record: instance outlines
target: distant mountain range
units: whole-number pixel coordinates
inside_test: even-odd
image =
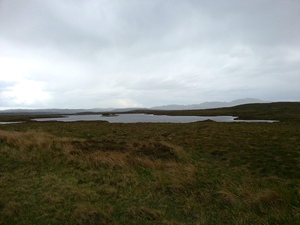
[[[229,107],[239,105],[253,103],[266,103],[268,102],[257,99],[251,98],[246,98],[244,99],[239,99],[234,101],[228,102],[220,102],[216,101],[212,102],[205,102],[200,104],[182,105],[169,105],[159,106],[148,108],[104,108],[82,109],[20,109],[0,110],[0,114],[4,115],[5,114],[29,114],[33,115],[52,114],[64,114],[87,113],[111,112],[119,113],[117,112],[126,112],[136,110],[182,110],[205,109]]]
[[[22,114],[39,115],[46,114],[44,115],[55,114],[66,114],[85,113],[106,112],[108,112],[114,110],[113,108],[102,108],[84,109],[57,109],[53,108],[55,109],[16,109],[2,110],[0,111],[0,115],[7,114]]]
[[[240,99],[229,102],[221,102],[217,101],[211,102],[205,102],[200,104],[182,105],[169,105],[152,107],[151,109],[158,110],[186,110],[205,109],[218,108],[231,107],[244,104],[257,103],[266,103],[268,102],[258,99],[250,98],[246,98],[244,99]]]

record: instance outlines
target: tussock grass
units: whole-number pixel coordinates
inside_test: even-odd
[[[111,224],[112,222],[112,211],[111,206],[106,206],[102,208],[98,208],[92,205],[86,204],[84,205],[80,205],[76,206],[72,215],[73,220],[74,218],[75,224],[79,225],[84,224]]]
[[[33,123],[5,125],[0,133],[0,224],[300,224],[300,183],[299,170],[300,150],[299,125],[291,123],[263,124],[244,124],[212,123],[208,122],[185,124],[112,124],[93,122],[61,123]]]
[[[26,133],[20,132],[14,132],[0,131],[0,140],[10,146],[16,148],[29,150],[30,149],[37,148],[50,149],[55,148],[55,140],[54,136],[51,135],[44,132],[30,131],[24,132]]]
[[[132,218],[134,220],[139,220],[143,221],[148,220],[149,221],[157,220],[161,220],[162,216],[160,211],[153,209],[145,207],[131,207],[127,209],[128,216]]]

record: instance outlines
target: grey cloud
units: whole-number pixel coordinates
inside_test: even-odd
[[[11,71],[7,65],[0,67],[0,82],[8,81],[2,74],[13,74],[12,82],[36,81],[46,85],[40,87],[40,92],[52,95],[47,101],[48,106],[65,105],[74,106],[80,104],[94,107],[96,103],[108,107],[120,104],[126,105],[167,104],[188,102],[190,104],[213,100],[229,101],[237,98],[252,97],[268,100],[300,98],[299,88],[295,87],[295,83],[299,83],[300,55],[300,3],[296,1],[265,0],[259,1],[254,0],[246,1],[233,0],[229,2],[220,0],[212,1],[181,0],[147,1],[131,0],[127,1],[91,0],[86,1],[74,0],[30,0],[26,1],[12,0],[2,0],[0,4],[0,47],[6,51],[0,51],[0,64],[9,60],[23,65],[15,66],[23,69]]]

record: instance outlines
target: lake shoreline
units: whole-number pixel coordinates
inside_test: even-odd
[[[130,114],[129,113],[125,114],[117,114],[105,116],[101,115],[92,115],[88,114],[84,115],[66,115],[65,117],[51,118],[40,118],[32,119],[32,121],[44,122],[47,121],[75,122],[78,121],[106,121],[110,123],[186,123],[201,122],[209,120],[216,122],[266,122],[268,123],[279,122],[274,120],[241,120],[234,116],[179,116],[159,115],[140,113],[134,113]]]

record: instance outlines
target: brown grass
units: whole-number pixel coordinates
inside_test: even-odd
[[[13,216],[21,211],[24,206],[20,203],[13,201],[5,205],[4,210],[3,208],[3,213],[4,215],[9,217]]]
[[[227,205],[232,206],[236,204],[238,200],[237,201],[237,196],[231,192],[227,190],[220,190],[222,191],[218,191],[216,195],[216,199],[223,205]]]
[[[271,207],[277,207],[281,205],[284,202],[282,197],[281,197],[279,193],[274,190],[264,190],[259,193],[258,192],[256,196],[253,200],[253,204],[256,205],[261,205]]]
[[[54,136],[44,132],[31,131],[23,132],[14,132],[0,131],[0,140],[2,140],[6,142],[9,146],[21,149],[35,149],[39,148],[46,149],[52,149],[56,147],[55,145],[56,143],[57,138]]]
[[[137,219],[140,220],[147,220],[145,221],[152,220],[161,220],[162,216],[160,211],[146,207],[132,207],[128,209],[127,208],[127,212],[129,216],[130,217],[135,220]]]
[[[112,207],[106,205],[104,209],[104,207],[98,208],[92,205],[88,204],[80,204],[82,205],[77,205],[73,212],[72,218],[79,224],[82,225],[82,224],[93,225],[102,225],[111,224],[112,220],[111,219],[111,215],[113,211]]]

